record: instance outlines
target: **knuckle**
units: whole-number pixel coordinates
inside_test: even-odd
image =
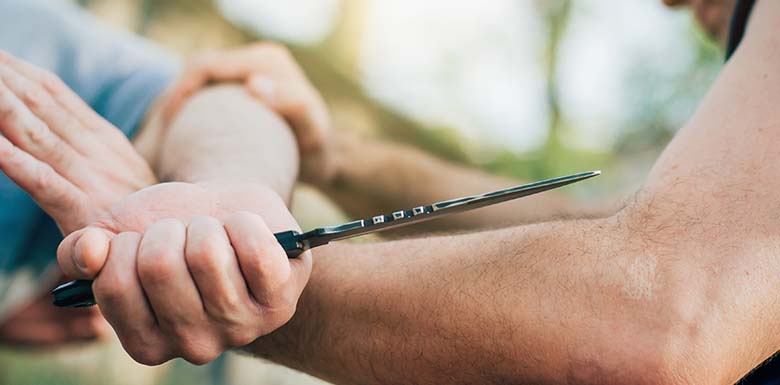
[[[34,123],[26,125],[26,131],[27,137],[31,144],[36,146],[45,148],[50,144],[49,139],[51,139],[50,133],[47,127],[42,123]]]
[[[205,238],[195,243],[188,248],[185,258],[189,268],[196,272],[208,272],[216,268],[221,254],[224,253],[224,243],[217,234],[210,234]]]
[[[126,231],[118,234],[114,236],[111,240],[111,247],[121,247],[120,242],[130,243],[137,247],[138,243],[141,241],[142,237],[141,233],[130,231]]]
[[[212,302],[207,306],[206,310],[210,318],[223,329],[227,330],[235,328],[240,328],[245,326],[245,318],[247,314],[247,307],[252,305],[246,302],[236,290],[226,290],[219,293],[218,299]]]
[[[267,308],[263,309],[262,321],[257,324],[260,325],[261,331],[260,335],[264,335],[270,333],[283,326],[292,319],[296,309],[295,305],[287,307],[281,307]]]
[[[287,295],[282,295],[277,298],[278,303],[273,304],[276,306],[270,312],[274,321],[275,319],[280,326],[288,321],[292,318],[296,311],[297,307],[297,296],[293,296],[289,294],[285,294]]]
[[[144,344],[133,344],[129,345],[125,345],[124,347],[128,354],[136,361],[144,365],[155,366],[162,364],[173,358],[173,357],[169,355],[163,350],[157,347]]]
[[[33,188],[38,191],[42,191],[49,190],[53,183],[53,174],[54,172],[51,166],[47,164],[42,164],[37,170],[32,179]]]
[[[174,231],[179,229],[184,228],[184,224],[181,220],[174,218],[168,218],[164,219],[161,219],[154,224],[157,226],[163,227],[170,231]]]
[[[46,101],[45,95],[39,88],[35,88],[25,90],[22,94],[22,100],[24,104],[31,108],[36,109],[42,107],[46,105],[45,101]]]
[[[257,272],[262,272],[264,273],[267,268],[267,262],[263,251],[263,247],[256,242],[251,242],[251,241],[246,244],[244,251],[244,254],[241,259],[242,259],[241,263],[246,266],[249,270]]]
[[[214,265],[214,249],[209,246],[204,242],[198,244],[188,248],[185,258],[187,265],[192,272],[197,273],[202,273],[210,271]]]
[[[6,162],[13,163],[15,158],[15,150],[14,148],[10,146],[4,147],[5,146],[0,146],[0,159],[5,159]]]
[[[236,327],[227,329],[223,335],[227,344],[230,348],[235,348],[242,347],[248,345],[258,338],[259,336],[257,332],[253,330],[245,328]]]
[[[39,74],[40,83],[46,90],[55,95],[63,93],[66,88],[65,84],[62,81],[57,75],[51,72],[45,70],[41,70]]]
[[[222,352],[222,350],[219,345],[206,338],[199,338],[201,339],[181,342],[179,348],[181,357],[187,361],[195,365],[204,365],[216,359]]]
[[[163,282],[168,280],[174,275],[175,267],[175,262],[176,255],[172,250],[164,249],[159,249],[151,252],[140,255],[137,263],[138,277],[143,282]]]
[[[256,260],[256,263],[262,265],[265,256],[270,254],[272,250],[270,243],[264,239],[247,239],[245,249],[248,254],[253,257],[252,259]]]
[[[96,298],[101,301],[114,302],[120,299],[124,296],[126,289],[129,285],[128,280],[119,274],[112,273],[106,273],[104,272],[99,275],[97,279],[93,283],[93,290]]]
[[[20,117],[18,109],[14,108],[4,93],[0,93],[0,121],[7,122],[14,122],[19,121]]]

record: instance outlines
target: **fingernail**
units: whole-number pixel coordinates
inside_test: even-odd
[[[75,246],[74,244],[74,248],[72,252],[72,256],[73,260],[76,265],[82,272],[86,272],[87,268],[87,266],[81,255],[77,251]]]
[[[260,76],[255,76],[250,79],[249,84],[250,88],[262,96],[267,99],[272,99],[276,91],[276,86],[274,82],[270,79],[266,77]]]

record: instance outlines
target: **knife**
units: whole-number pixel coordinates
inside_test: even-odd
[[[534,182],[491,192],[449,200],[425,206],[420,206],[407,210],[396,211],[390,214],[379,215],[366,219],[361,219],[339,225],[318,228],[304,233],[292,230],[274,234],[277,240],[286,252],[289,258],[295,258],[307,250],[336,241],[430,220],[445,215],[459,213],[535,194],[560,187],[600,175],[600,171],[590,171]],[[86,307],[96,305],[92,290],[92,280],[76,280],[61,285],[53,290],[54,305],[60,307]]]

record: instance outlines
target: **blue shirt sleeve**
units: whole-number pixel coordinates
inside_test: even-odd
[[[130,136],[140,125],[148,109],[173,79],[179,67],[177,59],[157,46],[129,33],[115,30],[103,24],[73,4],[62,0],[0,0],[0,49],[55,73],[98,113]],[[28,195],[0,173],[0,321],[16,304],[21,303],[31,296],[46,291],[50,269],[55,261],[55,252],[61,237],[52,220],[41,211]]]
[[[159,96],[176,74],[179,64],[175,57],[152,43],[132,34],[110,28],[73,4],[60,0],[0,0],[0,48],[16,56],[55,73],[98,113],[129,135],[138,127],[151,103]]]

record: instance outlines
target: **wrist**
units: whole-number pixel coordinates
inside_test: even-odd
[[[241,87],[223,85],[203,89],[191,97],[166,128],[161,140],[159,159],[156,170],[161,180],[198,183],[215,181],[233,183],[248,182],[262,184],[269,187],[287,200],[298,175],[299,155],[294,136],[288,124],[272,110],[259,103]]]

